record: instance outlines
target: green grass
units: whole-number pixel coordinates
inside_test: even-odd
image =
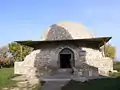
[[[67,85],[62,88],[62,90],[120,90],[120,77],[116,78],[109,78],[99,79],[87,81],[82,83],[83,82],[74,81],[70,81]]]
[[[14,77],[14,69],[12,68],[3,68],[1,69],[0,70],[0,88],[6,87],[10,87],[14,85],[15,83],[15,81],[12,81],[11,78]]]

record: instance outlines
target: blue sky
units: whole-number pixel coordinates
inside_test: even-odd
[[[39,40],[41,35],[43,34],[44,30],[52,24],[63,21],[71,21],[80,23],[84,24],[87,28],[89,28],[91,32],[97,36],[111,36],[113,37],[111,41],[109,42],[113,45],[117,47],[117,56],[120,60],[120,44],[119,40],[120,32],[119,34],[120,28],[120,0],[0,0],[0,46],[1,46],[16,40]]]

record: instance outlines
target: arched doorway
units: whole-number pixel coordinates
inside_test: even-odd
[[[67,48],[65,48],[61,50],[59,54],[59,64],[60,68],[65,68],[63,69],[68,68],[72,68],[74,65],[75,64],[74,59],[74,53],[71,49]]]

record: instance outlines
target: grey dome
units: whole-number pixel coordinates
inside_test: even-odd
[[[86,27],[85,28],[82,24],[71,22],[59,22],[61,23],[54,24],[47,29],[41,39],[42,40],[57,40],[72,39],[81,39],[88,38],[92,38],[93,36]]]

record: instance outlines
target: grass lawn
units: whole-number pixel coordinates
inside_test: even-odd
[[[0,69],[0,88],[6,87],[10,87],[15,84],[15,81],[12,81],[11,78],[14,77],[14,69],[12,68],[4,68]]]
[[[110,78],[112,79],[109,78],[99,79],[87,81],[82,83],[83,82],[74,81],[70,81],[67,85],[62,88],[62,90],[120,90],[120,77],[116,78]]]

